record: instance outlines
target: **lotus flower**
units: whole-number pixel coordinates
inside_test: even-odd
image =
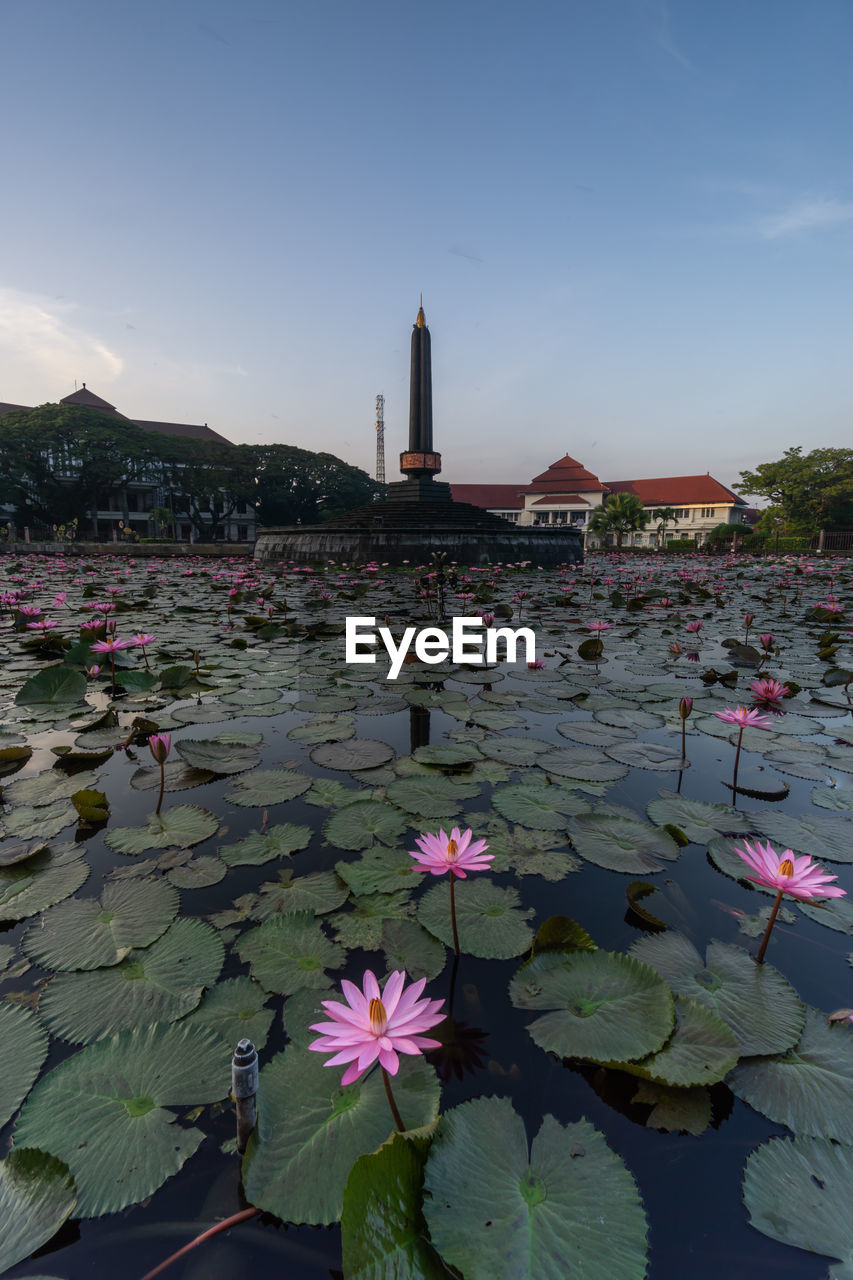
[[[768,842],[765,846],[758,840],[754,846],[744,840],[744,849],[735,848],[735,852],[757,873],[746,878],[764,886],[803,900],[845,896],[846,890],[828,884],[838,876],[830,875],[808,855],[796,855],[789,848],[778,855]]]
[[[784,894],[807,902],[817,898],[833,898],[845,895],[845,890],[829,883],[838,878],[827,873],[807,855],[796,856],[789,848],[780,855],[775,852],[769,843],[763,846],[759,840],[753,846],[745,840],[743,849],[735,848],[737,855],[757,873],[746,878],[778,892],[755,960],[762,964],[770,936]]]
[[[473,831],[469,828],[462,833],[458,827],[453,829],[449,838],[442,828],[438,834],[423,833],[415,840],[421,852],[409,851],[409,856],[413,857],[419,865],[416,869],[436,875],[450,873],[451,877],[467,878],[466,871],[488,870],[494,854],[484,854],[489,845],[484,840],[472,841]]]
[[[341,985],[347,1004],[329,1000],[321,1002],[331,1021],[312,1024],[311,1029],[321,1035],[308,1046],[311,1050],[334,1054],[324,1065],[333,1066],[349,1063],[340,1083],[345,1086],[354,1082],[378,1059],[395,1123],[400,1132],[406,1129],[392,1095],[388,1074],[395,1075],[399,1067],[399,1053],[418,1056],[423,1050],[439,1048],[441,1043],[422,1034],[443,1020],[444,1014],[440,1010],[445,1001],[420,998],[425,986],[425,977],[407,987],[405,971],[395,971],[389,977],[382,992],[373,971],[364,974],[362,991],[345,979]]]
[[[742,729],[746,727],[753,727],[763,729],[768,729],[772,723],[769,718],[754,709],[750,709],[745,706],[739,706],[735,708],[727,708],[720,712],[713,713],[726,723],[737,724]]]
[[[777,702],[789,696],[791,691],[788,686],[773,678],[766,677],[751,682],[750,687],[753,693],[754,701],[762,703],[768,703]]]

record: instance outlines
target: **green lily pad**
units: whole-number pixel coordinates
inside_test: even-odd
[[[37,838],[48,840],[57,835],[69,826],[78,822],[78,815],[73,805],[66,801],[60,800],[55,803],[37,807],[22,805],[7,812],[4,819],[6,834],[26,840]]]
[[[706,1130],[711,1121],[712,1113],[710,1093],[706,1087],[678,1088],[644,1080],[639,1083],[637,1090],[632,1099],[632,1103],[652,1106],[645,1127],[671,1132],[686,1132],[697,1136]]]
[[[539,755],[553,750],[553,744],[546,741],[525,737],[502,736],[491,735],[480,744],[483,754],[502,763],[517,767],[523,767],[536,764]]]
[[[219,830],[219,819],[211,811],[192,805],[179,805],[163,810],[159,815],[151,814],[146,827],[114,828],[105,834],[105,843],[118,854],[137,855],[151,849],[163,849],[173,846],[188,848],[207,839]]]
[[[6,1124],[26,1096],[37,1077],[48,1053],[48,1037],[36,1015],[28,1009],[0,1001],[0,1130]]]
[[[343,1268],[349,1280],[384,1280],[389,1276],[404,1277],[408,1280],[447,1280],[447,1268],[429,1242],[421,1204],[423,1169],[429,1143],[425,1137],[406,1137],[396,1132],[378,1151],[359,1157],[351,1171],[344,1191],[341,1226]]]
[[[408,817],[396,806],[371,800],[362,800],[343,806],[328,818],[323,827],[323,836],[335,848],[350,850],[362,850],[370,848],[376,839],[388,844],[395,842],[403,834],[408,824]]]
[[[419,924],[411,919],[386,919],[382,926],[381,943],[389,972],[401,969],[413,980],[424,978],[431,982],[444,969],[447,958],[446,948]]]
[[[243,1164],[243,1185],[249,1202],[288,1221],[324,1224],[340,1219],[347,1180],[357,1157],[375,1150],[391,1133],[393,1122],[378,1069],[341,1089],[339,1068],[326,1068],[319,1054],[292,1044],[261,1071],[258,1098],[259,1126],[250,1140]],[[416,1129],[435,1121],[438,1113],[439,1091],[437,1076],[422,1058],[402,1058],[392,1089],[406,1127]]]
[[[445,1261],[470,1280],[493,1280],[497,1276],[524,1280],[581,1275],[587,1280],[639,1280],[646,1275],[647,1225],[636,1183],[620,1158],[610,1150],[601,1134],[583,1119],[564,1126],[547,1114],[529,1152],[524,1124],[507,1098],[478,1098],[458,1106],[442,1117],[428,1156],[424,1178],[424,1211],[431,1239]]]
[[[538,755],[533,763],[549,774],[565,778],[591,782],[613,782],[625,776],[628,771],[624,765],[607,759],[602,752],[593,747],[559,747]]]
[[[661,1084],[684,1088],[714,1084],[723,1080],[739,1059],[739,1047],[737,1039],[725,1022],[704,1005],[685,996],[675,996],[676,1024],[671,1036],[661,1049],[638,1062],[628,1063],[612,1062],[607,1065]]]
[[[307,911],[319,916],[335,910],[347,899],[348,890],[333,871],[315,873],[294,877],[292,870],[288,868],[280,871],[278,880],[263,884],[260,889],[257,902],[249,914],[251,919],[261,922],[273,915]]]
[[[376,893],[352,898],[352,911],[336,913],[334,920],[336,938],[344,947],[374,950],[381,947],[386,920],[408,918],[411,913],[411,900],[406,890],[392,893]]]
[[[554,785],[522,783],[505,786],[493,792],[492,801],[495,809],[507,820],[533,829],[549,831],[566,831],[567,817],[589,813],[589,802],[575,791]]]
[[[164,933],[178,912],[179,895],[171,885],[161,880],[140,878],[132,881],[115,881],[106,883],[101,899],[70,899],[50,909],[28,930],[23,942],[23,951],[35,963],[52,970],[86,970],[117,964],[133,947],[146,947]]]
[[[672,992],[653,969],[629,956],[603,951],[576,950],[569,953],[541,952],[519,970],[510,983],[510,999],[517,1008],[547,1011],[527,1027],[539,1047],[562,1056],[601,1062],[632,1062],[658,1051],[672,1032],[675,1020]]]
[[[258,927],[249,931],[238,940],[238,951],[242,961],[250,964],[253,976],[266,991],[290,995],[303,988],[326,989],[332,982],[326,970],[339,968],[344,963],[345,951],[328,939],[320,922],[306,911],[285,915],[274,915]]]
[[[89,867],[79,846],[67,845],[67,849],[76,850],[76,856],[71,857],[49,847],[23,862],[7,867],[0,868],[0,921],[25,919],[71,896],[82,886],[89,874]]]
[[[631,948],[631,954],[655,969],[677,994],[692,998],[711,1010],[728,1025],[737,1038],[743,1056],[784,1052],[797,1042],[805,1022],[805,1008],[793,987],[770,964],[757,965],[751,955],[743,949],[716,941],[710,943],[704,960],[688,939],[677,933],[668,932],[638,939]]]
[[[518,892],[512,888],[499,888],[490,879],[467,879],[455,885],[456,915],[460,948],[463,953],[490,959],[504,959],[518,956],[531,947],[533,931],[527,922],[534,914],[532,909],[522,910]],[[420,900],[417,913],[419,922],[434,936],[449,946],[453,945],[449,898],[449,886],[443,877],[442,882],[429,889]]]
[[[223,942],[212,927],[198,920],[180,918],[148,947],[131,951],[125,960],[110,967],[86,972],[60,973],[47,984],[40,1002],[40,1011],[45,1022],[54,1034],[76,1043],[87,1043],[129,1028],[176,1020],[198,1005],[205,988],[213,986],[220,972],[224,957]]]
[[[23,1261],[51,1239],[74,1210],[77,1197],[74,1183],[67,1165],[52,1155],[38,1149],[16,1148],[0,1164],[0,1221],[3,1225],[0,1234],[0,1273],[4,1273],[17,1263]]]
[[[849,817],[797,817],[787,814],[764,811],[756,816],[758,827],[764,836],[770,839],[775,847],[789,848],[800,854],[807,854],[821,861],[827,860],[842,863],[853,863],[853,843]]]
[[[166,877],[169,883],[180,889],[195,889],[208,887],[224,879],[228,869],[226,863],[218,857],[209,856],[191,858],[168,871]]]
[[[213,1102],[227,1095],[230,1084],[228,1045],[212,1032],[198,1027],[154,1025],[125,1032],[91,1045],[67,1059],[41,1079],[30,1096],[16,1127],[16,1143],[48,1150],[68,1164],[77,1186],[79,1216],[95,1217],[116,1211],[147,1198],[182,1167],[204,1139],[203,1131],[175,1124],[176,1116],[164,1108],[191,1106]]]
[[[349,771],[376,768],[393,760],[395,752],[388,744],[375,740],[354,738],[347,741],[337,741],[316,746],[310,753],[311,758],[315,764],[332,769]]]
[[[210,1029],[230,1045],[235,1045],[243,1038],[249,1038],[259,1052],[264,1048],[275,1015],[274,1011],[266,1006],[269,996],[259,985],[247,976],[240,976],[219,983],[205,994],[200,1004],[181,1021],[182,1026],[202,1026]]]
[[[309,845],[312,834],[310,826],[284,823],[272,827],[265,831],[254,832],[243,839],[219,848],[219,855],[228,866],[247,865],[262,865],[277,858],[288,857],[294,853],[304,849]]]
[[[26,680],[15,696],[16,705],[43,707],[56,707],[62,709],[85,698],[87,684],[85,674],[72,668],[60,665],[45,668]]]
[[[337,874],[349,887],[356,896],[378,893],[386,893],[401,889],[411,889],[423,882],[423,874],[416,867],[408,853],[399,849],[376,846],[364,853],[361,858],[350,862],[342,861],[337,863],[335,869]]]
[[[797,1134],[829,1138],[846,1143],[853,1143],[853,1033],[846,1024],[829,1025],[816,1010],[809,1009],[802,1035],[798,1043],[785,1054],[742,1061],[726,1081],[735,1095],[772,1120],[785,1125]]]
[[[586,860],[611,870],[634,874],[645,874],[661,870],[663,866],[661,859],[671,862],[677,859],[680,853],[679,845],[666,830],[648,825],[638,818],[596,813],[571,819],[569,833],[573,848]]]
[[[752,1227],[773,1239],[811,1253],[840,1259],[841,1265],[829,1267],[828,1280],[850,1280],[853,1275],[853,1228],[848,1208],[850,1187],[853,1182],[853,1150],[848,1146],[814,1138],[802,1137],[789,1138],[775,1137],[749,1154],[745,1167],[743,1196]]]
[[[183,739],[175,744],[176,751],[190,767],[218,775],[233,775],[253,768],[260,762],[261,756],[250,746],[244,746],[215,739]]]
[[[228,794],[225,799],[238,806],[251,807],[266,807],[289,801],[303,794],[311,786],[312,780],[309,776],[298,772],[284,769],[255,770],[249,777],[238,779],[238,789]]]
[[[671,791],[661,790],[658,798],[651,801],[647,806],[646,812],[651,821],[662,828],[672,824],[684,832],[690,841],[700,844],[706,844],[721,832],[745,833],[751,829],[746,818],[728,805],[710,803],[683,797]]]
[[[400,808],[427,819],[437,819],[451,817],[459,812],[463,801],[479,795],[480,785],[475,782],[453,780],[446,776],[429,773],[424,775],[402,778],[390,784],[387,788],[388,799]]]

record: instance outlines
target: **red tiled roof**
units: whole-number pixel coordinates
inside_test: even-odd
[[[680,476],[650,479],[618,481],[607,481],[607,488],[614,492],[623,492],[635,495],[646,505],[669,505],[674,506],[732,504],[745,507],[746,501],[708,474],[704,475]]]
[[[546,505],[550,506],[559,505],[590,505],[587,500],[574,493],[562,494],[547,494],[535,500],[532,505]]]
[[[451,484],[451,490],[453,501],[466,503],[486,509],[522,509],[524,504],[522,493],[524,487],[517,484]]]
[[[523,490],[527,493],[541,493],[545,491],[551,494],[563,493],[600,492],[606,488],[595,475],[587,470],[577,461],[566,454],[562,459],[555,462],[544,472],[534,478]]]

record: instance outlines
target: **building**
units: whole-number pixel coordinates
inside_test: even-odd
[[[176,539],[186,541],[194,541],[193,525],[188,514],[175,507],[173,495],[163,488],[161,476],[153,474],[128,485],[122,491],[113,493],[102,499],[107,505],[97,511],[95,524],[102,536],[119,538],[121,528],[128,528],[139,537],[155,536],[157,530],[150,514],[155,507],[171,509]],[[113,405],[92,392],[83,382],[82,388],[62,398],[60,404],[95,409],[102,413],[115,416],[148,432],[228,445],[232,443],[205,424],[193,424],[134,419],[122,413]],[[255,512],[248,503],[242,503],[220,522],[225,541],[254,542],[256,521]],[[33,407],[0,401],[0,418],[13,411],[27,411]]]
[[[675,511],[676,521],[666,526],[665,541],[688,538],[698,546],[703,545],[710,530],[722,523],[746,523],[747,502],[710,475],[677,476],[652,479],[603,481],[566,454],[527,484],[452,484],[453,500],[478,505],[519,525],[544,524],[585,526],[589,515],[610,493],[629,492],[640,499],[650,518],[646,530],[625,536],[624,546],[655,546],[658,540],[655,513],[668,506]]]

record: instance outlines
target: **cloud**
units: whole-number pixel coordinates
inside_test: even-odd
[[[838,227],[853,222],[853,202],[843,202],[832,199],[819,198],[799,201],[780,213],[763,218],[758,225],[759,232],[764,239],[774,239],[802,234],[817,230]]]
[[[672,30],[670,14],[668,5],[665,0],[661,7],[659,25],[656,37],[656,41],[659,47],[685,69],[695,74],[697,69],[694,63],[685,55],[676,42]]]
[[[124,361],[96,336],[77,326],[72,319],[77,305],[0,286],[0,388],[4,397],[12,392],[12,376],[19,388],[16,394],[43,400],[50,397],[57,397],[77,379],[97,385],[114,381],[122,372]]]

